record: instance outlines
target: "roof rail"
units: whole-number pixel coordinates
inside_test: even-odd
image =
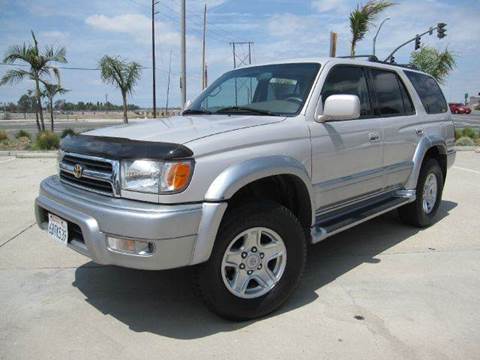
[[[411,64],[398,64],[394,62],[388,62],[379,60],[375,55],[356,55],[352,56],[337,56],[337,58],[352,58],[350,59],[359,58],[367,58],[367,61],[373,62],[390,65],[395,66],[412,69],[413,70],[418,70],[418,69],[415,65]]]
[[[379,61],[377,57],[374,55],[355,55],[351,56],[338,56],[338,58],[353,58],[351,59],[358,58],[367,58],[368,61],[378,62]]]

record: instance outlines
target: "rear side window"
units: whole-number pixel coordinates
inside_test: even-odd
[[[370,69],[372,77],[373,85],[375,90],[378,110],[379,114],[383,116],[395,116],[408,115],[414,113],[413,105],[403,84],[396,73],[390,71],[386,71],[378,69]]]
[[[328,97],[332,95],[342,94],[351,95],[358,95],[361,106],[360,114],[362,118],[373,114],[370,104],[367,83],[363,68],[360,67],[339,65],[332,68],[329,73],[322,90],[322,99],[323,105]]]
[[[447,104],[442,92],[439,86],[435,80],[429,76],[419,73],[409,71],[405,71],[405,72],[418,94],[425,109],[428,114],[432,114],[443,113],[447,111]]]

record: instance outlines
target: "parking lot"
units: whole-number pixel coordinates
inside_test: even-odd
[[[148,272],[98,265],[49,239],[34,223],[33,204],[40,180],[56,171],[55,159],[23,159],[0,157],[0,359],[315,359],[480,359],[480,153],[458,152],[456,163],[449,173],[437,224],[424,230],[401,225],[394,211],[333,237],[310,249],[308,264],[301,286],[283,308],[265,319],[240,323],[227,322],[208,312],[189,286],[192,268],[160,272]]]

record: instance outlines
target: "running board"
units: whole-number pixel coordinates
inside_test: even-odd
[[[415,200],[415,192],[406,192],[404,193],[398,193],[397,196],[388,198],[342,215],[334,218],[320,219],[311,231],[312,239],[312,243],[317,243],[333,235],[362,223],[411,202]]]

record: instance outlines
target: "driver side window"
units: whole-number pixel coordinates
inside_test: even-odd
[[[368,117],[372,115],[372,111],[369,98],[367,83],[363,67],[343,65],[338,66],[330,70],[322,90],[322,105],[329,96],[338,94],[355,95],[359,97],[361,107],[360,112],[361,117]]]

